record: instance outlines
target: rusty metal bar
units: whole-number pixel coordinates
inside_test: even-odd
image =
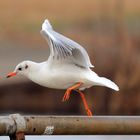
[[[140,134],[140,116],[95,116],[91,117],[83,116],[68,116],[70,117],[64,116],[22,116],[18,114],[14,114],[14,115],[0,117],[0,135],[6,135],[20,137],[17,140],[24,139],[24,134],[27,135],[98,135],[96,134],[104,135],[108,134],[113,135],[115,134],[124,135],[128,134],[129,135],[133,134],[134,135]]]

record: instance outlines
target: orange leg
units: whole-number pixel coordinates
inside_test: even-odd
[[[62,100],[63,102],[68,100],[70,96],[72,90],[74,90],[81,86],[81,85],[84,83],[80,82],[75,85],[67,89],[67,90],[64,95]]]
[[[90,110],[85,97],[83,93],[79,90],[76,90],[80,95],[84,104],[84,106],[88,116],[92,116],[92,114],[91,110]]]
[[[80,82],[75,85],[67,89],[66,93],[64,95],[62,100],[63,102],[68,100],[70,96],[72,90],[75,90],[79,93],[81,97],[84,104],[84,106],[88,116],[92,116],[92,114],[91,110],[90,110],[85,97],[83,93],[79,90],[76,90],[76,89],[82,85],[84,83]]]

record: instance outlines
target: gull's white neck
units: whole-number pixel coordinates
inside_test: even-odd
[[[47,74],[48,76],[47,71],[47,66],[48,66],[46,61],[44,62],[39,63],[33,62],[31,62],[31,65],[29,71],[24,75],[26,76],[31,80],[36,83],[40,84],[41,85],[45,82],[44,79],[47,81]]]

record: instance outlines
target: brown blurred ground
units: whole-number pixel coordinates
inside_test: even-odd
[[[115,92],[109,89],[102,87],[94,87],[85,91],[87,99],[91,108],[95,115],[140,115],[140,85],[139,87],[140,79],[140,33],[140,1],[138,0],[84,0],[73,0],[69,1],[63,0],[55,1],[57,0],[45,0],[41,1],[37,0],[28,0],[23,1],[13,0],[14,1],[4,0],[6,1],[0,1],[0,62],[2,75],[5,75],[7,72],[12,70],[17,63],[25,59],[31,59],[39,61],[45,60],[48,53],[47,50],[47,44],[39,33],[42,23],[45,18],[49,19],[57,31],[75,40],[84,46],[90,55],[91,60],[95,67],[93,70],[102,76],[109,78],[117,83],[120,88],[120,92]],[[84,115],[83,103],[77,94],[73,94],[67,103],[60,102],[65,91],[61,90],[54,90],[41,87],[29,81],[19,77],[12,80],[6,80],[2,77],[0,84],[0,112],[5,113],[18,112],[31,114],[35,113],[50,114],[59,114]]]

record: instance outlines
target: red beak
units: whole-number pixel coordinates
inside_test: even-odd
[[[16,72],[12,72],[8,74],[7,77],[8,78],[13,77],[11,76],[16,76],[18,74]]]

